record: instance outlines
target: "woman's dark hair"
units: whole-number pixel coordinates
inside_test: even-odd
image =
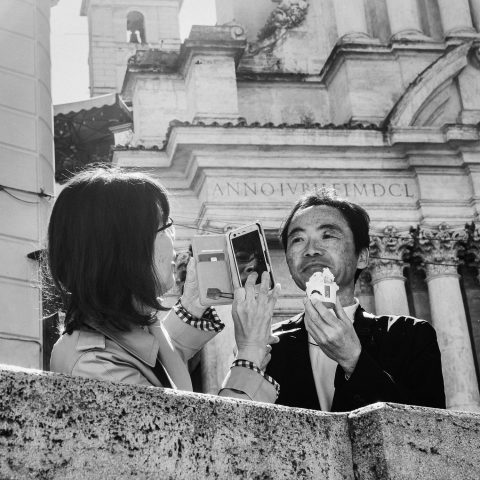
[[[353,235],[355,246],[355,251],[357,255],[365,248],[369,248],[370,243],[369,230],[370,217],[366,211],[361,206],[342,198],[338,197],[334,189],[330,188],[320,188],[306,193],[296,202],[283,224],[280,230],[280,239],[284,249],[286,252],[289,227],[293,218],[298,211],[313,206],[329,206],[335,208],[340,211],[348,224]],[[357,268],[355,279],[356,282],[362,270]]]
[[[142,173],[128,172],[113,168],[95,168],[78,174],[67,183],[59,195],[54,205],[48,229],[48,260],[51,277],[63,300],[66,309],[65,332],[70,333],[84,325],[84,321],[88,318],[119,330],[127,330],[133,325],[146,325],[152,322],[150,315],[142,314],[135,309],[134,298],[139,304],[161,310],[157,297],[161,284],[154,267],[154,243],[158,227],[166,223],[170,210],[166,189],[153,178]]]

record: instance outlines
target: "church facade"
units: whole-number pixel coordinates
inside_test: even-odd
[[[480,226],[480,1],[459,0],[342,0],[217,0],[217,26],[195,26],[182,44],[179,39],[178,20],[181,0],[84,0],[81,12],[89,17],[91,84],[92,94],[118,92],[131,110],[133,121],[116,127],[112,162],[128,168],[146,170],[157,176],[170,191],[177,230],[177,250],[187,249],[193,234],[217,233],[259,219],[267,231],[274,271],[283,288],[275,316],[281,320],[301,311],[303,294],[291,281],[276,232],[292,205],[306,190],[323,186],[333,186],[341,196],[365,206],[372,219],[371,264],[357,284],[357,295],[365,308],[374,313],[409,314],[430,321],[436,329],[442,356],[448,406],[455,409],[479,410],[480,316]],[[231,327],[202,352],[201,366],[205,391],[214,393],[232,355],[232,331]],[[220,309],[228,319],[228,306]]]

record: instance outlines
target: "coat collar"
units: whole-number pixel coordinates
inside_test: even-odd
[[[106,337],[119,345],[132,355],[144,363],[153,368],[155,365],[159,348],[159,341],[152,334],[140,327],[134,327],[128,331],[123,331],[115,330],[104,325],[100,325],[91,319],[84,321],[91,328],[101,333]]]

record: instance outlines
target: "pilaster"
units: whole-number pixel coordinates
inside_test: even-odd
[[[368,33],[365,5],[364,0],[336,0],[333,3],[337,28],[338,38],[338,43],[368,43],[372,41],[371,37]]]
[[[422,31],[421,23],[417,0],[404,0],[400,1],[396,0],[387,0],[387,9],[389,18],[393,41],[403,41],[407,40],[414,41],[430,40]]]
[[[246,40],[243,28],[235,24],[215,27],[201,26],[193,26],[189,37],[182,45],[180,69],[185,78],[189,116],[193,122],[208,121],[235,121],[239,118],[236,73],[236,64],[246,48]]]
[[[473,27],[471,14],[470,11],[469,0],[438,0],[438,4],[440,12],[444,34],[447,39],[454,37],[454,38],[477,37],[477,32]]]

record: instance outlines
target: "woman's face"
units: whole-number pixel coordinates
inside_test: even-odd
[[[157,233],[154,243],[154,263],[158,277],[164,290],[163,292],[158,292],[158,296],[171,289],[175,283],[175,279],[174,275],[175,269],[175,265],[174,261],[176,256],[174,248],[175,231],[173,226],[168,228]]]

